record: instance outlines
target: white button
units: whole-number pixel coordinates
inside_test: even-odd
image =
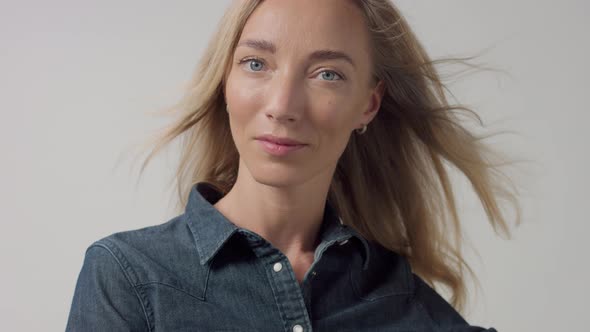
[[[348,239],[345,240],[340,242],[339,244],[342,245],[346,244],[348,241]]]
[[[273,268],[275,272],[277,272],[281,271],[282,267],[282,264],[279,262],[278,262],[274,264]]]
[[[303,332],[303,327],[300,325],[298,324],[294,326],[293,327],[292,331],[295,332]]]

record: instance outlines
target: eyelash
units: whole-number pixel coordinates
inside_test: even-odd
[[[324,81],[332,82],[336,82],[342,80],[342,81],[346,79],[345,78],[344,75],[332,70],[324,70],[319,73],[328,72],[332,73],[340,77],[340,79],[330,80],[326,80]],[[245,58],[239,61],[238,64],[241,64],[246,63],[253,60],[257,61],[263,64],[264,64],[264,60],[260,58],[256,57],[248,57],[250,58]]]

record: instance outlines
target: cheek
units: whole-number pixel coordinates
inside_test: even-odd
[[[339,100],[338,102],[330,101],[322,103],[322,105],[317,105],[314,109],[313,116],[318,132],[322,133],[322,135],[336,139],[343,136],[347,136],[350,129],[354,127],[354,108],[351,106],[351,102]]]
[[[324,103],[324,107],[316,107],[313,113],[313,121],[315,129],[318,134],[318,145],[319,155],[330,160],[330,163],[336,162],[348,143],[350,136],[351,130],[354,126],[354,111],[350,104],[337,102],[339,103]]]
[[[249,110],[259,106],[261,99],[262,91],[261,87],[257,87],[250,81],[242,75],[232,73],[231,73],[228,78],[225,91],[226,93],[226,100],[230,108],[232,115],[236,111]]]
[[[262,98],[260,89],[253,88],[252,84],[248,84],[244,78],[240,78],[240,75],[234,75],[230,74],[225,88],[226,100],[229,109],[230,117],[229,116],[231,130],[236,144],[239,148],[244,144],[249,137],[256,133],[252,132],[255,128],[249,128],[250,124],[254,123],[256,112],[260,109]]]

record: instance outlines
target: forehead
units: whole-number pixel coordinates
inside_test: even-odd
[[[331,49],[345,52],[360,62],[369,56],[368,32],[361,12],[352,1],[342,0],[265,0],[259,5],[248,19],[239,40],[251,39],[266,40],[276,45],[277,53],[297,54],[302,52],[309,53],[318,49]]]

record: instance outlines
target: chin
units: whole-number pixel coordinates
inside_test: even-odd
[[[258,183],[274,187],[283,187],[296,186],[306,182],[308,178],[306,170],[300,166],[293,164],[279,163],[258,158],[254,158],[256,160],[244,161],[247,171],[254,180]]]
[[[262,167],[257,170],[251,173],[253,179],[257,182],[268,186],[277,187],[290,187],[299,185],[305,182],[303,175],[302,177],[303,172],[294,172],[290,170],[282,170],[276,169],[277,167],[270,167],[273,169],[269,169]]]

